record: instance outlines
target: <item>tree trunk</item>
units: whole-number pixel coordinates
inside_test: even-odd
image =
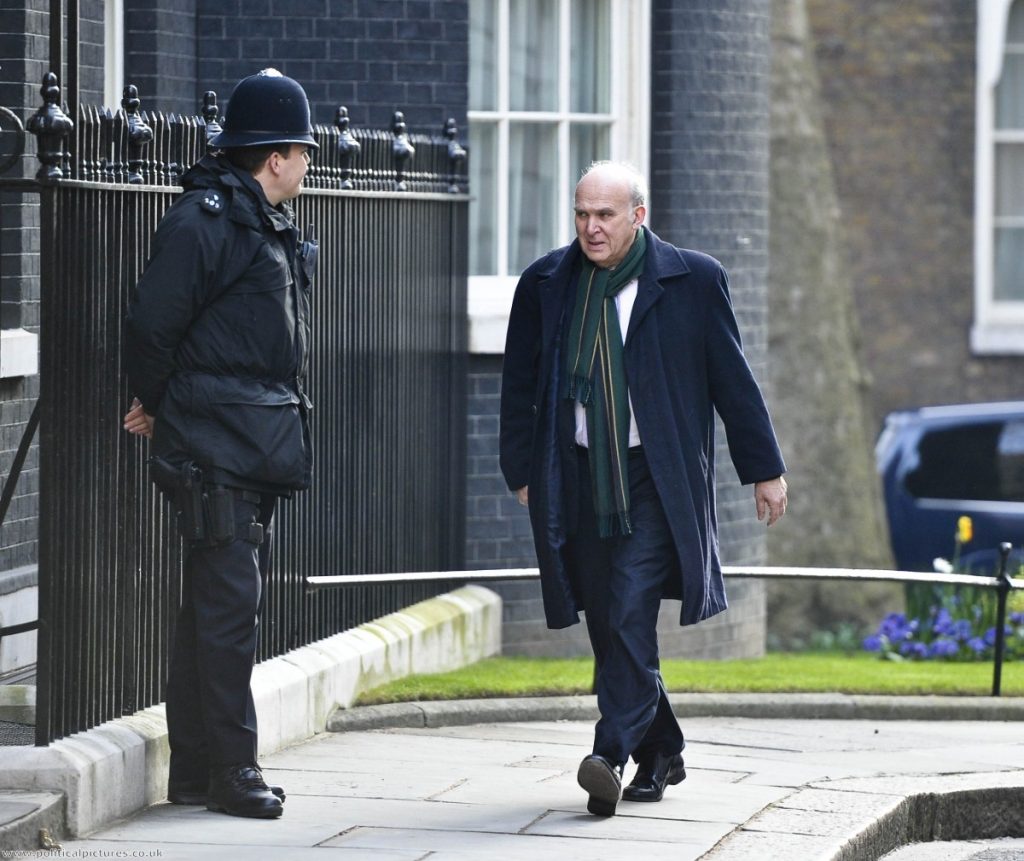
[[[787,516],[767,533],[770,564],[852,567],[890,567],[891,559],[878,477],[874,469],[873,436],[866,422],[865,394],[868,383],[858,355],[858,336],[836,192],[822,123],[819,86],[804,0],[773,0],[769,310],[769,363],[772,412],[789,467],[790,503]],[[899,590],[886,585],[773,583],[769,591],[769,637],[778,645],[816,629],[833,628],[843,620],[869,626],[900,601]]]

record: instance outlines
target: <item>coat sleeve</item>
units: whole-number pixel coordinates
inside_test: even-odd
[[[763,396],[743,352],[741,338],[730,297],[728,279],[725,269],[719,265],[711,285],[706,306],[706,344],[710,393],[714,407],[725,427],[730,455],[741,482],[747,484],[776,478],[785,472],[786,468]]]
[[[155,235],[151,254],[142,276],[132,292],[126,323],[124,360],[130,393],[139,399],[148,414],[156,415],[169,379],[175,368],[175,353],[189,327],[212,295],[220,280],[220,265],[225,245],[225,218],[220,215],[204,213],[193,203],[183,200],[165,216]]]
[[[537,409],[535,399],[538,386],[541,346],[541,321],[536,279],[528,271],[520,279],[515,292],[508,324],[502,373],[499,441],[501,469],[509,489],[514,491],[529,484],[530,463]]]

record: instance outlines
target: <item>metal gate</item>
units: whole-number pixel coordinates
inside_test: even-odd
[[[275,554],[258,658],[269,658],[446,590],[446,582],[377,585],[330,592],[308,592],[307,576],[382,571],[444,570],[461,567],[464,515],[467,206],[465,155],[451,123],[435,137],[408,134],[398,113],[391,131],[350,130],[342,108],[333,125],[314,127],[320,147],[295,207],[300,226],[315,222],[322,251],[313,298],[313,346],[310,382],[315,460],[313,488],[279,508]],[[27,125],[39,142],[40,169],[35,181],[0,178],[0,187],[39,194],[41,216],[39,628],[36,744],[42,744],[162,701],[173,619],[180,595],[181,552],[168,512],[144,474],[148,443],[122,432],[121,419],[129,400],[121,362],[123,321],[129,294],[148,256],[150,238],[160,217],[180,190],[176,184],[184,169],[203,155],[217,120],[216,96],[208,93],[200,117],[142,113],[135,87],[127,87],[120,111],[81,107],[70,139],[55,76],[49,73],[43,87],[45,103]]]

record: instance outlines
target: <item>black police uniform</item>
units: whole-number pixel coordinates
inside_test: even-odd
[[[182,178],[185,191],[161,220],[147,267],[133,294],[128,317],[126,363],[129,388],[155,420],[152,444],[154,481],[176,496],[188,542],[182,604],[177,625],[167,693],[167,715],[171,752],[170,784],[205,786],[211,766],[256,762],[256,718],[250,687],[262,598],[269,562],[271,521],[276,500],[310,484],[312,459],[307,414],[310,404],[303,390],[309,340],[310,291],[316,244],[301,243],[287,206],[272,207],[254,177],[219,157],[206,156]]]

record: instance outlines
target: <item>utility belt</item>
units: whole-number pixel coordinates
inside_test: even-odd
[[[186,541],[207,546],[219,546],[228,544],[238,539],[260,546],[264,536],[264,526],[258,522],[238,523],[236,519],[236,499],[258,505],[262,499],[259,493],[205,481],[202,468],[190,460],[178,468],[157,455],[149,458],[152,479],[159,489],[174,502],[179,530]]]

